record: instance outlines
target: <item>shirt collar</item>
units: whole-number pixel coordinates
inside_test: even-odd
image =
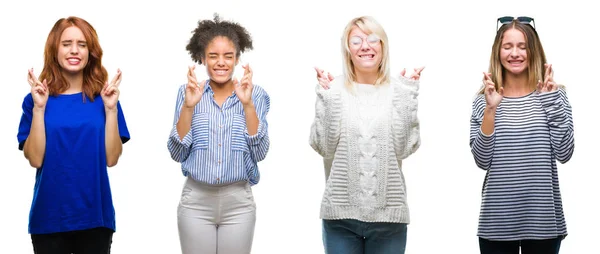
[[[210,91],[213,95],[214,93],[214,92],[211,86],[210,85],[210,80],[207,80],[204,86],[204,91],[202,92],[207,93],[205,92]],[[237,97],[235,93],[235,89],[230,96],[230,97],[234,97],[238,98]]]

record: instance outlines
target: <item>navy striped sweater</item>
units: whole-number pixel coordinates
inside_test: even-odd
[[[565,163],[571,158],[574,149],[573,124],[570,104],[563,88],[553,92],[541,93],[534,92],[522,97],[505,97],[497,108],[496,112],[494,132],[488,136],[480,132],[486,103],[484,95],[480,95],[474,100],[470,134],[470,146],[477,166],[487,171],[484,183],[478,230],[478,237],[490,240],[507,240],[550,239],[567,234],[565,218],[563,212],[556,161]]]

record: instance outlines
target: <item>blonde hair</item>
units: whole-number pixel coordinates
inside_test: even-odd
[[[504,85],[503,75],[504,75],[506,71],[501,62],[500,55],[504,33],[510,29],[515,29],[523,33],[526,41],[527,65],[528,85],[531,89],[535,90],[537,87],[538,80],[544,80],[546,57],[541,42],[537,33],[531,25],[521,23],[515,20],[509,24],[502,25],[496,34],[491,53],[490,60],[489,72],[497,90]],[[482,86],[478,93],[483,94],[485,86]]]
[[[373,17],[367,16],[363,16],[352,19],[345,27],[341,41],[342,46],[343,64],[344,65],[343,72],[345,86],[349,89],[352,88],[352,84],[356,81],[356,75],[349,45],[349,36],[353,28],[357,27],[365,33],[368,34],[374,33],[380,38],[382,47],[382,59],[379,65],[377,77],[374,85],[389,83],[390,79],[389,50],[387,34],[385,32],[383,28]]]

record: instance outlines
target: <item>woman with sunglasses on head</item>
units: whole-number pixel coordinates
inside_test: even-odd
[[[519,253],[519,247],[522,254],[541,253],[558,253],[562,239],[567,235],[565,219],[563,213],[556,161],[565,163],[571,158],[574,148],[573,124],[570,105],[564,87],[554,82],[552,65],[547,63],[543,48],[535,28],[531,25],[533,19],[525,17],[504,17],[497,20],[503,25],[497,31],[491,54],[489,72],[483,75],[483,85],[473,104],[470,135],[470,145],[477,166],[487,171],[483,187],[478,233],[481,253]]]
[[[240,59],[241,53],[253,48],[251,36],[244,27],[236,23],[222,20],[215,14],[214,20],[200,20],[187,46],[192,59],[197,63],[205,65],[209,80],[198,81],[194,71],[196,67],[189,67],[187,75],[188,82],[179,88],[172,131],[168,140],[168,148],[173,159],[181,164],[181,168],[186,179],[178,208],[178,224],[181,247],[184,254],[207,253],[250,253],[253,237],[256,218],[256,205],[253,198],[251,186],[258,183],[260,176],[257,163],[265,159],[270,144],[266,117],[270,107],[270,98],[262,88],[252,83],[253,72],[249,65],[243,66],[244,72],[241,79],[233,78],[233,72]]]
[[[110,253],[113,233],[115,229],[115,215],[107,168],[116,165],[121,154],[122,146],[130,137],[119,101],[120,69],[109,84],[108,75],[102,64],[102,52],[95,29],[86,21],[75,16],[57,20],[48,36],[44,53],[44,66],[38,80],[31,68],[28,73],[28,81],[32,89],[23,102],[23,110],[18,133],[19,149],[23,151],[31,166],[37,168],[32,205],[30,210],[29,227],[35,254],[98,253]]]
[[[416,151],[420,145],[419,122],[417,116],[417,100],[420,74],[423,68],[419,68],[409,77],[404,77],[405,71],[397,78],[391,77],[389,66],[389,41],[383,28],[373,17],[363,16],[351,20],[344,30],[341,42],[344,65],[344,75],[335,79],[316,67],[318,81],[315,119],[311,127],[310,146],[324,158],[326,178],[326,187],[321,206],[321,217],[323,221],[323,239],[325,252],[331,254],[405,253],[409,215],[404,178],[402,172],[402,161]]]

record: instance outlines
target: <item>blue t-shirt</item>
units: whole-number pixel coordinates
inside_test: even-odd
[[[115,213],[113,205],[107,169],[105,141],[105,115],[104,106],[101,96],[97,95],[93,102],[87,96],[84,101],[82,93],[65,95],[50,96],[47,102],[44,116],[46,136],[46,145],[44,158],[41,168],[37,168],[33,199],[29,219],[29,234],[41,234],[81,230],[99,227],[105,227],[115,230]],[[24,99],[22,107],[23,111],[17,136],[20,150],[23,150],[24,143],[29,134],[33,115],[32,111],[34,103],[30,93]],[[120,103],[118,103],[118,127],[122,142],[127,142],[130,138]]]

